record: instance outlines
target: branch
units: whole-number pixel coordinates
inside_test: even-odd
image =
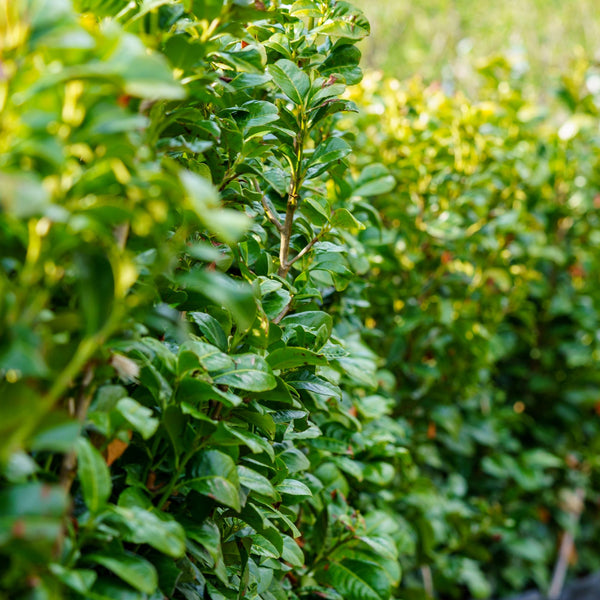
[[[280,246],[279,258],[280,264],[278,271],[278,275],[284,278],[287,276],[290,266],[288,262],[289,250],[289,246],[292,233],[293,220],[295,211],[297,206],[297,194],[295,188],[290,193],[287,204],[285,222],[281,231]]]
[[[433,585],[433,579],[431,569],[429,565],[421,565],[421,573],[423,581],[423,586],[427,597],[432,599],[435,597],[435,593]]]
[[[84,424],[94,391],[89,387],[93,380],[94,374],[94,369],[92,365],[88,364],[85,370],[81,384],[81,389],[75,405],[75,416],[82,427]],[[77,455],[76,450],[72,450],[64,455],[59,478],[60,484],[68,494],[75,477],[77,464]]]
[[[291,308],[294,298],[292,297],[279,314],[274,318],[272,322],[277,325],[281,322],[284,317],[288,314]]]
[[[284,227],[273,208],[269,203],[265,195],[263,194],[257,181],[253,179],[252,181],[254,188],[257,193],[261,194],[261,202],[266,215],[268,219],[276,228],[280,232],[282,232]]]
[[[297,261],[307,254],[312,248],[329,229],[324,228],[293,258],[289,261],[287,263],[288,268],[294,264]]]
[[[569,504],[566,508],[566,512],[570,514],[572,529],[565,530],[561,541],[558,558],[554,570],[551,585],[547,595],[550,600],[556,600],[560,597],[562,593],[570,559],[575,547],[575,529],[584,509],[584,504],[585,492],[583,488],[577,488],[574,493]]]
[[[261,198],[261,202],[268,220],[276,227],[279,232],[282,232],[284,228],[283,224],[281,223],[276,214],[269,205],[267,200],[264,195]]]

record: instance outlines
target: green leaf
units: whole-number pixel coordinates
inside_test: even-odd
[[[86,326],[86,332],[91,335],[99,331],[106,323],[111,314],[114,302],[115,292],[115,283],[113,275],[112,265],[106,256],[100,253],[87,250],[78,252],[75,259],[77,270],[77,284],[79,288],[80,308],[84,317]]]
[[[321,106],[323,102],[336,96],[340,96],[345,92],[346,86],[343,84],[339,84],[319,85],[320,77],[313,86],[314,95],[311,95],[310,100],[310,104],[311,108]]]
[[[289,10],[290,14],[295,16],[304,17],[311,17],[318,18],[322,16],[322,13],[317,3],[313,0],[296,0],[292,5]]]
[[[228,65],[232,67],[237,71],[261,74],[263,69],[262,55],[256,47],[250,46],[240,51],[219,51],[214,53],[213,56]]]
[[[228,348],[227,338],[220,324],[215,318],[208,314],[203,312],[193,312],[193,311],[187,314],[199,328],[210,344],[216,346],[222,351],[226,352]]]
[[[281,555],[275,546],[265,537],[259,534],[254,534],[250,536],[252,542],[251,553],[268,558],[278,559]]]
[[[341,393],[340,388],[319,377],[309,373],[302,373],[300,376],[292,374],[293,379],[287,379],[286,383],[294,388],[298,390],[306,390],[321,396],[328,397],[341,398]]]
[[[101,75],[116,75],[123,80],[125,93],[133,96],[152,99],[181,99],[185,97],[185,90],[179,83],[174,80],[172,72],[164,56],[158,53],[151,53],[148,48],[139,37],[130,34],[119,35],[118,42],[108,60],[96,66],[96,72]],[[91,67],[87,70],[90,75],[95,74]],[[84,69],[82,75],[86,74]]]
[[[0,516],[23,516],[30,515],[61,516],[68,507],[68,499],[63,489],[59,486],[34,482],[25,484],[13,486],[0,491]]]
[[[347,559],[340,561],[334,561],[329,564],[327,571],[320,571],[317,575],[317,579],[332,586],[343,595],[345,600],[388,600],[390,596],[390,584],[384,570],[375,562]]]
[[[392,191],[397,183],[386,167],[380,164],[371,164],[364,168],[356,182],[356,186],[353,190],[353,195],[365,197],[378,195],[387,193]]]
[[[311,178],[317,176],[327,170],[330,164],[341,159],[350,154],[351,150],[350,146],[341,138],[332,136],[319,145],[312,156],[309,160],[309,167],[307,170],[307,177]]]
[[[282,558],[293,566],[298,567],[304,567],[304,555],[302,550],[292,537],[285,535],[283,538],[283,545]]]
[[[0,188],[2,192],[0,195],[0,207],[9,214],[13,214],[16,217],[22,219],[38,215],[43,213],[50,200],[49,194],[39,179],[31,174],[26,174],[0,173]]]
[[[241,509],[238,473],[234,461],[227,455],[217,450],[206,450],[201,453],[199,459],[192,463],[189,472],[190,479],[185,484],[198,492],[232,508],[239,512]]]
[[[97,512],[106,505],[111,492],[112,486],[110,473],[105,461],[97,449],[85,438],[79,438],[77,445],[78,471],[77,472],[82,489],[85,502],[89,510],[93,513]]]
[[[185,532],[180,524],[165,515],[160,514],[135,506],[126,507],[120,506],[113,507],[114,512],[122,518],[128,529],[125,539],[133,543],[146,543],[161,552],[175,558],[181,557],[185,552]]]
[[[183,405],[193,406],[202,401],[217,401],[222,403],[227,406],[239,406],[243,400],[237,395],[229,391],[222,390],[208,382],[192,377],[186,376],[180,380],[179,386],[177,392],[177,397],[182,403],[183,412],[187,412]]]
[[[158,585],[158,580],[157,573],[153,565],[143,558],[130,552],[111,553],[97,552],[92,554],[86,555],[86,560],[100,565],[107,569],[116,575],[121,579],[136,589],[147,594],[153,594]]]
[[[278,120],[279,116],[277,107],[272,102],[252,100],[245,103],[240,107],[249,113],[243,119],[243,124],[246,130],[256,127],[263,126]]]
[[[360,50],[353,45],[349,44],[336,46],[319,68],[320,73],[325,77],[340,75],[347,85],[354,85],[360,82],[362,78],[362,71],[359,66],[361,55]]]
[[[292,447],[285,450],[285,451],[278,455],[278,459],[282,461],[290,474],[306,470],[310,468],[310,462],[304,453],[299,448]]]
[[[287,370],[310,365],[327,365],[328,361],[324,356],[299,347],[285,347],[274,350],[267,357],[267,361],[272,369],[277,370]]]
[[[362,39],[368,35],[370,31],[369,22],[361,11],[350,3],[343,1],[339,1],[335,6],[334,13],[331,19],[328,19],[324,24],[317,28],[317,31],[323,35],[353,40],[358,40]]]
[[[276,486],[276,490],[281,494],[293,496],[311,497],[312,493],[310,489],[303,483],[297,480],[293,479],[286,479]]]
[[[71,589],[83,595],[89,595],[90,590],[97,578],[97,573],[91,570],[85,569],[67,569],[58,564],[51,564],[49,567],[50,571],[56,576],[59,581]]]
[[[180,176],[190,206],[208,229],[227,243],[234,243],[246,230],[250,224],[248,217],[243,212],[222,208],[218,191],[213,184],[203,177],[190,171],[181,171]]]
[[[247,391],[258,392],[270,390],[276,387],[277,383],[267,362],[260,356],[253,354],[246,354],[233,357],[234,361],[234,367],[218,374],[214,375],[214,381],[222,385],[227,385]]]
[[[281,498],[279,494],[268,479],[259,473],[247,467],[240,465],[238,468],[239,479],[241,485],[268,498],[273,502],[280,502]]]
[[[30,442],[29,448],[33,451],[43,451],[68,452],[72,450],[79,436],[81,428],[81,424],[72,418],[66,413],[54,412],[47,415],[41,422],[35,434]]]
[[[286,59],[281,59],[274,64],[268,66],[268,70],[274,82],[288,98],[298,105],[303,105],[310,89],[310,80],[307,74],[294,63]]]
[[[234,367],[234,362],[231,357],[221,351],[213,345],[194,340],[191,340],[184,343],[180,348],[178,355],[178,373],[182,374],[188,371],[198,369],[200,366],[210,372],[214,372]]]
[[[30,455],[23,451],[16,451],[10,455],[6,464],[3,474],[10,483],[20,483],[24,482],[40,468]]]
[[[274,458],[274,453],[272,445],[265,439],[256,434],[244,429],[220,421],[216,432],[211,437],[211,441],[217,444],[232,445],[244,445],[248,447],[252,453],[257,454],[266,453],[272,461]]]
[[[355,234],[365,229],[365,226],[359,221],[345,208],[336,209],[331,218],[330,223],[332,227],[348,230]]]
[[[208,272],[204,270],[194,270],[180,277],[179,281],[188,288],[205,296],[215,304],[229,310],[241,329],[246,330],[253,325],[256,314],[256,306],[254,294],[251,286],[234,280],[218,272]]]
[[[117,410],[132,427],[141,434],[144,439],[150,438],[156,431],[160,421],[152,416],[152,410],[142,405],[131,398],[127,397],[119,400],[117,404]]]

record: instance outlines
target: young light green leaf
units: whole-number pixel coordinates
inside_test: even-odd
[[[334,211],[330,221],[331,226],[336,228],[348,230],[355,234],[359,231],[364,230],[365,226],[359,221],[345,208],[339,208]]]
[[[319,6],[315,0],[296,0],[292,5],[289,10],[290,14],[295,16],[304,17],[310,17],[317,18],[323,16]]]

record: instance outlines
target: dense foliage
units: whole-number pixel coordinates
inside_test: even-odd
[[[466,584],[474,596],[485,597],[493,590],[506,592],[532,585],[547,590],[561,535],[574,529],[582,491],[586,499],[577,555],[570,562],[583,572],[600,568],[593,545],[599,534],[598,505],[600,423],[598,419],[599,289],[592,274],[596,272],[600,190],[597,115],[598,99],[587,85],[595,75],[594,68],[582,62],[559,91],[570,109],[557,120],[523,95],[506,61],[493,59],[482,70],[483,83],[477,103],[459,95],[449,97],[435,86],[369,77],[352,96],[366,110],[353,124],[357,165],[378,161],[388,166],[399,183],[392,193],[372,200],[384,220],[383,230],[363,232],[371,257],[367,291],[371,347],[386,359],[386,367],[395,374],[394,415],[406,432],[418,475],[398,482],[388,509],[410,521],[417,553],[402,564],[431,564],[435,590],[459,596],[456,583]]]
[[[289,598],[319,594],[334,598],[387,598],[401,577],[394,541],[377,513],[359,513],[343,492],[349,488],[336,469],[368,483],[369,495],[387,482],[404,450],[392,446],[371,415],[358,411],[358,397],[377,388],[376,358],[362,345],[353,306],[341,304],[339,294],[366,264],[351,265],[352,235],[365,226],[351,212],[370,218],[362,200],[382,178],[380,171],[348,179],[343,160],[351,150],[335,123],[335,114],[354,108],[339,96],[361,77],[354,43],[369,32],[363,15],[347,3],[304,0],[284,7],[261,2],[130,2],[4,2],[2,14],[2,145],[0,418],[2,471],[0,588],[4,597],[166,598]]]
[[[549,581],[559,534],[576,530],[579,490],[586,492],[577,566],[582,572],[600,568],[592,543],[598,535],[598,291],[593,278],[599,234],[597,100],[589,90],[593,72],[582,64],[561,91],[570,119],[556,124],[509,82],[505,62],[490,61],[480,103],[444,95],[439,89],[362,77],[356,45],[370,29],[362,13],[345,1],[149,0],[128,3],[93,0],[0,0],[0,598],[183,599],[281,599],[382,600],[402,598],[485,596]]]

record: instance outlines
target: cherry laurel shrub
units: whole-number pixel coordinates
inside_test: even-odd
[[[384,224],[360,232],[371,266],[363,279],[367,303],[361,313],[370,329],[365,339],[393,376],[393,419],[406,436],[400,439],[413,458],[414,468],[397,481],[384,509],[399,523],[404,522],[411,544],[399,547],[404,573],[402,598],[423,598],[423,564],[430,570],[433,590],[442,598],[510,596],[523,587],[548,590],[561,541],[567,532],[575,536],[575,551],[566,556],[571,572],[583,574],[599,570],[600,428],[598,387],[600,372],[600,290],[597,279],[600,232],[600,151],[597,120],[600,97],[592,84],[598,68],[581,59],[557,89],[560,105],[543,106],[523,92],[523,82],[510,76],[510,63],[499,57],[482,64],[478,97],[474,100],[413,79],[403,82],[371,74],[350,93],[362,113],[345,117],[342,125],[354,134],[353,168],[373,169],[373,162],[385,165],[398,183],[391,192],[371,198]]]
[[[280,598],[387,599],[400,579],[395,530],[383,512],[358,510],[358,495],[377,496],[407,461],[406,452],[377,420],[386,411],[359,404],[387,383],[376,356],[363,344],[355,295],[344,296],[370,265],[354,248],[354,235],[377,217],[365,200],[387,173],[348,174],[345,159],[351,150],[336,115],[356,108],[341,94],[362,78],[355,43],[370,31],[363,14],[345,1],[166,0],[135,2],[89,0],[3,0],[0,12],[0,307],[0,598],[177,599]]]
[[[123,600],[292,599],[369,600],[484,597],[534,585],[546,590],[562,535],[572,532],[579,543],[571,561],[582,574],[600,568],[594,543],[599,534],[598,294],[596,245],[600,242],[597,115],[600,100],[592,91],[593,68],[581,62],[562,83],[563,108],[550,117],[513,82],[502,59],[488,62],[478,102],[419,83],[362,78],[356,44],[370,32],[363,14],[345,0],[185,0],[0,0],[0,598]]]

